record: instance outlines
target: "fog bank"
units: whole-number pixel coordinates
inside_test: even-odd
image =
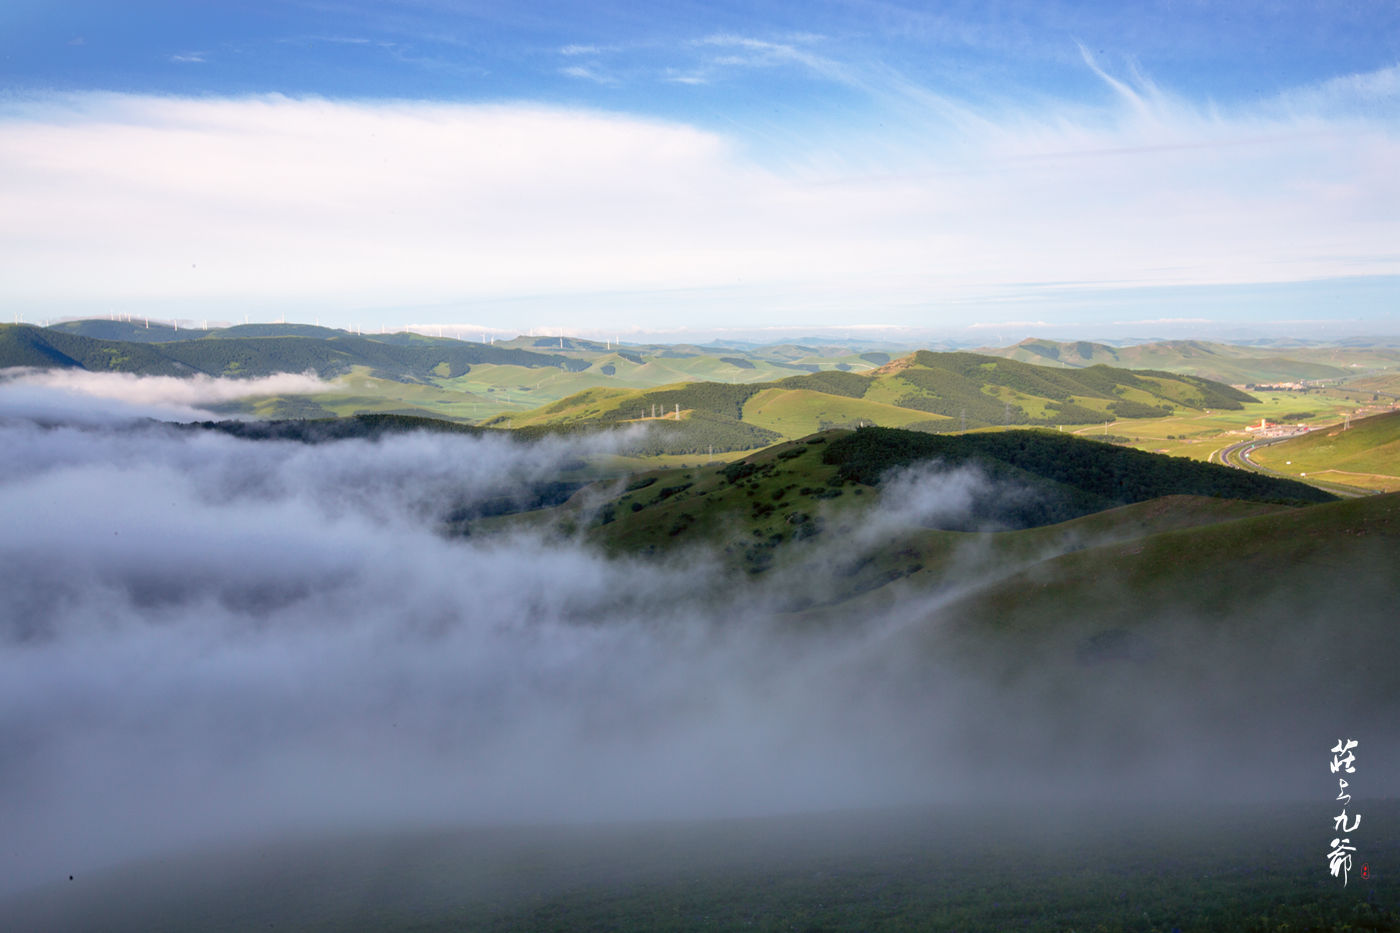
[[[142,375],[118,372],[97,372],[75,369],[40,369],[17,367],[0,370],[0,417],[7,416],[99,423],[115,418],[152,418],[174,421],[200,420],[218,417],[203,407],[245,398],[336,391],[337,381],[323,380],[313,374],[280,373],[256,378],[217,378],[200,373],[185,377]]]
[[[521,444],[505,438],[413,434],[311,445],[250,441],[147,424],[46,427],[14,418],[0,420],[0,577],[7,608],[0,626],[0,873],[3,890],[178,846],[321,828],[735,816],[1100,789],[1080,754],[1087,742],[1056,732],[1052,717],[938,656],[935,621],[960,584],[909,593],[836,630],[777,624],[777,611],[804,582],[789,572],[753,586],[734,586],[700,553],[670,564],[605,559],[573,538],[548,531],[450,540],[437,524],[447,511],[552,477],[566,463],[603,451],[607,438]],[[1144,724],[1158,747],[1138,750],[1102,779],[1128,791],[1178,771],[1195,779],[1214,743],[1193,751],[1170,698],[1154,697]],[[998,491],[976,476],[960,471],[900,480],[919,484],[917,509],[876,512],[848,551]],[[1119,679],[1130,697],[1135,674],[1070,670],[1043,675]],[[919,633],[925,653],[910,654],[910,632]]]

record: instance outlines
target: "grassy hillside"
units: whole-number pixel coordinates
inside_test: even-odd
[[[180,376],[192,375],[199,370],[164,353],[158,344],[99,340],[28,325],[0,325],[0,369],[11,367],[64,368],[83,369],[100,372],[134,372],[153,375]]]
[[[1181,497],[1180,512],[1196,521],[1214,520],[1215,505],[1182,505],[1187,502],[1244,502],[1283,504],[1328,501],[1333,497],[1304,484],[1093,442],[1051,432],[1017,431],[962,435],[937,435],[892,429],[868,428],[857,431],[831,431],[773,447],[725,465],[656,470],[636,474],[620,485],[600,485],[572,504],[570,523],[583,521],[591,538],[613,554],[659,554],[701,544],[718,547],[729,563],[756,573],[794,557],[785,546],[799,541],[822,546],[839,541],[885,494],[887,480],[902,469],[921,465],[942,471],[973,464],[990,484],[964,508],[927,516],[923,526],[957,533],[984,528],[1035,528],[1170,496]],[[1109,523],[1122,527],[1141,520],[1141,515],[1115,514]],[[892,569],[882,564],[866,568],[877,575]],[[1158,515],[1152,522],[1181,520]],[[927,553],[905,564],[928,561]]]
[[[265,417],[350,415],[360,411],[416,410],[448,417],[478,419],[530,410],[572,394],[598,388],[641,389],[688,382],[772,382],[797,374],[870,370],[890,357],[854,346],[820,345],[727,346],[651,345],[620,347],[607,342],[567,338],[518,338],[489,344],[410,333],[364,335],[315,326],[292,324],[251,324],[205,330],[182,328],[138,318],[132,321],[100,319],[66,322],[46,328],[0,325],[0,369],[12,366],[80,369],[164,375],[258,376],[280,371],[315,372],[326,377],[358,375],[355,390],[333,390],[310,397],[227,403],[219,411]],[[744,444],[765,435],[743,430]]]
[[[489,424],[574,430],[661,418],[676,421],[677,452],[704,452],[708,446],[694,443],[686,420],[702,420],[716,450],[745,449],[740,425],[750,429],[751,446],[831,428],[868,424],[945,431],[1025,425],[1081,425],[1123,419],[1158,418],[1179,412],[1212,409],[1239,410],[1254,398],[1229,387],[1198,378],[1154,371],[1134,372],[1099,365],[1079,370],[1058,370],[970,353],[920,351],[867,372],[827,371],[791,376],[772,382],[678,384],[638,390],[591,389],[523,413],[498,417]],[[724,426],[734,436],[723,437],[719,426]]]
[[[1400,546],[1400,494],[1333,502],[1309,487],[1043,432],[1002,432],[954,436],[871,428],[825,433],[771,448],[724,466],[653,471],[583,490],[562,508],[539,515],[619,556],[718,561],[735,571],[734,589],[776,609],[793,632],[851,629],[904,605],[913,618],[894,635],[884,657],[905,659],[916,670],[938,658],[1001,686],[986,698],[988,716],[1023,705],[1054,711],[1069,733],[1033,739],[1070,748],[1112,737],[1126,757],[1153,754],[1144,716],[1170,719],[1161,728],[1192,730],[1212,755],[1287,747],[1287,737],[1268,731],[1241,736],[1227,724],[1271,709],[1272,725],[1327,732],[1337,718],[1380,733],[1400,691],[1392,673],[1400,647],[1393,609],[1400,587],[1392,567]],[[971,462],[996,485],[943,512],[928,509],[928,496],[957,500],[959,481],[945,471]],[[942,478],[899,480],[900,467],[941,463]],[[1001,724],[991,717],[978,727],[993,737]],[[1172,697],[1173,707],[1151,707],[1153,696]]]
[[[1400,694],[1393,672],[1400,645],[1393,608],[1400,586],[1392,567],[1400,546],[1400,494],[1291,507],[1257,500],[1293,495],[1321,498],[1307,486],[1235,487],[1250,476],[1217,468],[1177,471],[1190,464],[1102,445],[1079,462],[1074,447],[1040,447],[1038,442],[1071,440],[1051,434],[1016,432],[948,437],[869,428],[821,435],[761,452],[722,468],[637,474],[604,502],[596,488],[570,502],[576,516],[594,521],[587,535],[614,554],[627,555],[716,554],[754,579],[755,593],[786,612],[793,629],[848,629],[904,603],[926,607],[898,636],[890,654],[916,666],[939,657],[1001,684],[1002,692],[988,696],[989,710],[1020,705],[1057,710],[1064,724],[1095,723],[1059,739],[1068,747],[1114,735],[1126,757],[1152,754],[1145,715],[1171,720],[1161,728],[1195,730],[1214,754],[1287,746],[1287,737],[1271,732],[1241,736],[1224,725],[1272,709],[1273,725],[1325,732],[1339,720],[1380,733]],[[865,485],[866,470],[885,470],[929,454],[928,442],[985,441],[996,444],[939,451],[945,464],[962,454],[992,476],[1031,491],[1028,499],[1006,494],[1006,485],[945,523],[936,513],[927,525],[889,521],[916,508],[911,498],[938,483]],[[1016,531],[964,532],[966,514],[1037,525]],[[1240,499],[1172,494],[1199,482]],[[1114,493],[1135,503],[1099,511]],[[1150,707],[1153,695],[1174,697],[1172,709]],[[998,723],[988,719],[985,736],[995,736]],[[1070,679],[1047,671],[1082,673]],[[1081,517],[1055,521],[1078,509]]]
[[[643,393],[618,400],[638,406],[633,420],[651,419],[652,390],[697,383],[756,386],[736,416],[700,405],[707,424],[670,430],[677,443],[656,449],[677,454],[742,449],[831,427],[871,423],[936,431],[1039,425],[1070,428],[1115,422],[1114,435],[1140,438],[1139,446],[1205,455],[1164,435],[1205,434],[1209,425],[1153,431],[1146,426],[1169,417],[1214,417],[1249,403],[1246,397],[1202,376],[1241,383],[1300,378],[1356,379],[1400,368],[1400,351],[1384,346],[1244,346],[1177,340],[1118,348],[1101,343],[1034,340],[984,353],[922,351],[903,357],[886,346],[824,342],[775,344],[625,345],[573,337],[522,337],[488,344],[408,333],[362,335],[304,324],[253,324],[203,330],[136,321],[80,320],[46,327],[0,328],[0,366],[61,367],[168,375],[258,376],[281,371],[364,376],[355,390],[334,388],[317,396],[227,403],[220,412],[272,417],[348,415],[363,411],[406,411],[464,419],[506,418],[507,423],[537,427],[581,420],[572,414],[544,408],[576,394],[605,389]],[[1327,410],[1371,400],[1334,386]],[[602,422],[630,420],[597,412]],[[741,430],[726,422],[731,416],[749,426]]]
[[[1275,697],[1257,696],[1256,702],[1289,702],[1313,688],[1321,692],[1313,712],[1324,713],[1326,701],[1349,705],[1336,716],[1362,715],[1336,683],[1348,682],[1372,704],[1400,700],[1393,664],[1400,653],[1393,609],[1400,585],[1393,571],[1394,555],[1400,551],[1400,495],[1390,494],[1335,502],[1150,535],[1131,543],[1118,542],[1050,557],[972,591],[942,613],[978,664],[1010,676],[1029,676],[1034,659],[1096,666],[1105,663],[1148,673],[1149,667],[1182,669],[1192,662],[1182,652],[1225,637],[1238,646],[1228,665],[1215,672],[1245,684],[1271,682]],[[1280,669],[1299,672],[1294,683],[1277,683]],[[1364,646],[1366,650],[1354,653],[1345,646]],[[1228,630],[1210,630],[1228,621]]]
[[[1251,455],[1254,460],[1271,469],[1292,474],[1306,473],[1311,477],[1391,491],[1400,489],[1400,410],[1351,421],[1349,429],[1339,424],[1279,443],[1256,449]]]

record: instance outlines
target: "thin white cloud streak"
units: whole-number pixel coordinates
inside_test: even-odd
[[[1359,108],[1373,116],[1380,116],[1379,110],[1387,109],[1392,118],[1400,107],[1400,64],[1371,71],[1338,76],[1313,85],[1295,89],[1282,95],[1276,104],[1292,112],[1339,111]]]
[[[1036,294],[1025,282],[1098,282],[1145,286],[1280,282],[1400,272],[1400,255],[1377,245],[1400,242],[1400,137],[1392,123],[1274,101],[1253,113],[1220,114],[1114,79],[1133,99],[1108,111],[1064,106],[968,119],[935,116],[841,150],[786,151],[761,164],[723,136],[675,123],[538,106],[296,100],[279,97],[201,100],[90,94],[11,104],[0,126],[0,270],[6,302],[24,308],[59,309],[165,301],[320,311],[543,297],[557,299],[562,324],[572,303],[596,309],[597,294],[731,288],[737,299],[709,314],[712,325],[753,321],[775,293],[784,295],[780,324],[819,307],[832,324],[873,309],[896,309],[912,323],[927,324],[931,305],[1015,293]]]
[[[605,85],[614,85],[618,83],[616,79],[600,72],[593,68],[582,66],[569,66],[559,69],[560,73],[566,76],[594,82]]]
[[[338,383],[313,376],[287,373],[249,379],[215,378],[202,373],[189,377],[152,376],[59,369],[20,369],[0,370],[0,416],[81,418],[148,417],[170,420],[192,420],[214,417],[204,406],[243,399],[289,394],[312,394],[336,390]]]
[[[999,322],[979,322],[968,325],[968,329],[989,329],[1004,328],[1008,329],[1019,328],[1041,328],[1054,326],[1044,321],[1001,321]]]

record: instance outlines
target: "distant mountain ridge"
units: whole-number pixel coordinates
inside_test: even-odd
[[[1331,380],[1354,375],[1357,363],[1392,368],[1400,363],[1400,350],[1384,346],[1334,346],[1281,342],[1260,347],[1196,340],[1168,340],[1121,347],[1089,341],[1058,341],[1030,338],[1007,348],[981,348],[977,352],[1048,366],[1077,368],[1100,364],[1139,369],[1158,369],[1200,376],[1229,384],[1241,384],[1272,381]]]
[[[56,328],[40,328],[28,325],[0,325],[0,368],[19,366],[84,369],[89,371],[178,376],[198,375],[250,377],[313,371],[324,379],[346,374],[355,366],[367,366],[377,376],[398,380],[429,381],[435,375],[450,378],[467,373],[473,365],[485,363],[573,370],[585,369],[589,364],[571,357],[463,341],[402,334],[368,337],[296,325],[254,325],[213,332],[185,332],[196,336],[176,338],[173,329],[165,328],[171,340],[142,342],[89,337]]]

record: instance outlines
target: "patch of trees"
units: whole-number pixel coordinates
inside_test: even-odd
[[[808,375],[787,377],[776,382],[776,386],[787,389],[806,389],[843,397],[862,398],[873,380],[872,376],[838,371],[820,371]]]
[[[1174,409],[1167,405],[1155,406],[1131,400],[1120,400],[1109,405],[1108,409],[1120,418],[1156,418],[1174,414]]]
[[[894,403],[898,406],[948,416],[957,420],[960,427],[965,416],[969,427],[1011,423],[1023,423],[1027,415],[1019,406],[1005,404],[981,391],[981,383],[969,377],[951,371],[910,368],[900,372],[897,379],[921,391],[903,396]]]
[[[1118,394],[1114,391],[1124,386],[1143,389],[1150,392],[1157,388],[1152,384],[1147,382],[1131,371],[1101,364],[1096,364],[1073,371],[1077,384],[1090,391],[1082,391],[1077,394],[1109,398]]]
[[[1053,412],[1053,416],[1043,419],[1037,419],[1040,424],[1087,424],[1099,422],[1105,420],[1099,412],[1081,405],[1071,402],[1050,403],[1046,409]]]
[[[23,366],[41,368],[78,368],[94,371],[112,371],[177,376],[193,375],[190,367],[168,357],[157,346],[140,343],[108,341],[21,324],[17,325],[0,325],[0,368]]]
[[[662,501],[672,496],[684,491],[692,486],[694,482],[684,482],[679,484],[659,489],[653,501],[658,502]]]
[[[935,459],[951,464],[976,461],[993,476],[1015,479],[1038,490],[1039,494],[1081,513],[1173,494],[1186,494],[1296,504],[1330,501],[1336,497],[1305,484],[1225,467],[1100,443],[1054,432],[1027,430],[961,435],[937,435],[886,428],[865,428],[831,442],[823,452],[824,463],[838,465],[838,475],[866,485],[875,485],[893,468]]]
[[[535,483],[521,489],[456,506],[443,515],[443,521],[450,526],[458,526],[476,519],[526,512],[561,505],[586,484],[581,482],[548,481]],[[466,530],[458,527],[458,531]]]
[[[1142,375],[1181,382],[1196,390],[1200,397],[1203,407],[1225,410],[1241,410],[1244,403],[1259,402],[1257,398],[1228,385],[1199,377],[1152,370],[1142,370]]]
[[[171,426],[177,430],[197,430],[212,431],[250,440],[288,440],[311,444],[350,439],[373,439],[389,434],[416,431],[476,435],[491,433],[489,429],[432,418],[389,413],[368,413],[342,418],[251,421],[206,421]]]

